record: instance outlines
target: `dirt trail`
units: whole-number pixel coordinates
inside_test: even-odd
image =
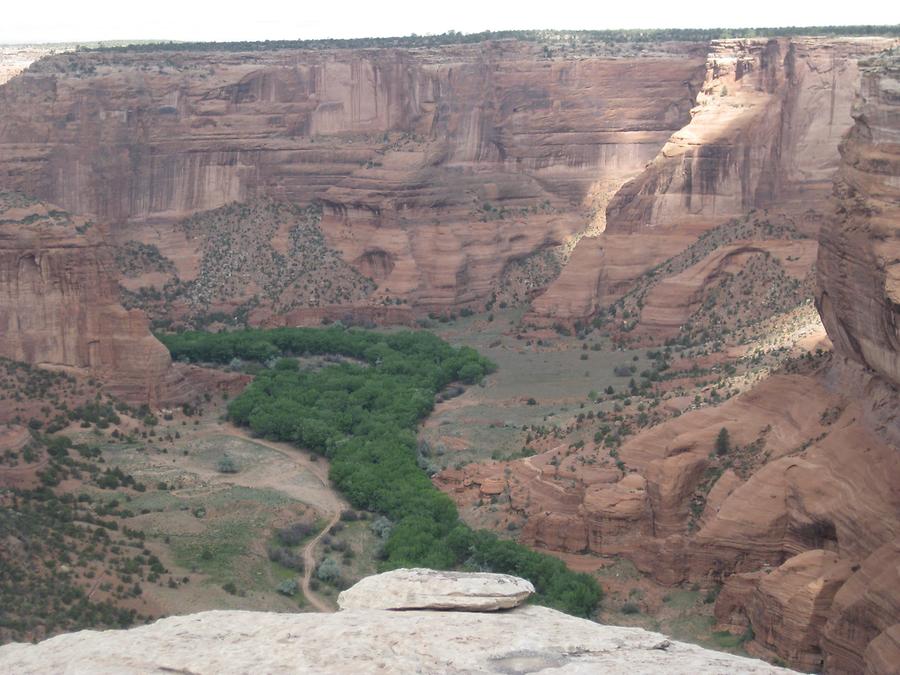
[[[300,583],[304,595],[311,605],[321,612],[331,612],[335,610],[315,595],[310,586],[311,577],[316,565],[315,549],[321,540],[338,521],[343,510],[349,508],[347,503],[331,488],[328,478],[328,465],[324,460],[312,461],[306,453],[288,444],[269,441],[255,437],[244,430],[226,422],[222,427],[209,433],[213,434],[234,436],[268,448],[276,452],[305,469],[319,481],[326,491],[312,500],[309,493],[298,493],[282,480],[261,480],[246,481],[250,487],[273,487],[313,505],[328,516],[328,521],[324,528],[303,548],[304,573]]]

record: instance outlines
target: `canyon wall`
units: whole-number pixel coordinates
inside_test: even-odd
[[[842,163],[835,189],[838,205],[837,218],[822,229],[818,262],[819,284],[816,301],[824,323],[838,353],[872,370],[895,385],[900,385],[900,227],[900,65],[899,59],[880,58],[866,62],[859,98],[853,114],[856,123],[841,145]]]
[[[716,40],[711,45],[663,44],[642,57],[589,54],[550,55],[536,45],[511,40],[416,50],[384,49],[236,52],[110,52],[62,54],[43,59],[0,89],[0,187],[24,192],[109,224],[114,242],[153,245],[175,266],[170,275],[139,280],[153,287],[196,279],[204,245],[177,226],[187,218],[234,203],[266,198],[324,206],[320,226],[328,246],[375,285],[373,293],[306,303],[319,314],[401,304],[418,315],[465,306],[480,309],[495,298],[519,304],[533,301],[532,320],[584,320],[628,290],[641,275],[692,243],[699,234],[755,209],[788,217],[800,232],[812,238],[828,217],[827,198],[838,161],[837,143],[852,123],[850,108],[859,77],[858,60],[897,43],[889,38],[795,38]],[[289,311],[264,300],[252,315],[265,324]],[[204,309],[229,313],[248,298],[224,297]],[[534,262],[544,254],[553,259],[549,273]],[[687,307],[697,298],[675,298]],[[781,257],[808,256],[805,249]]]
[[[714,613],[721,628],[740,635],[752,627],[753,638],[746,646],[753,655],[783,659],[799,669],[835,673],[893,673],[900,662],[900,552],[896,543],[900,537],[900,401],[898,367],[900,305],[898,301],[900,120],[900,63],[894,55],[859,62],[862,78],[852,109],[853,125],[841,144],[839,172],[833,186],[835,199],[810,206],[837,209],[822,220],[819,236],[816,301],[835,353],[818,366],[771,375],[746,392],[717,405],[700,407],[636,434],[616,449],[617,467],[589,444],[561,446],[527,459],[470,466],[440,473],[435,480],[462,507],[497,494],[508,495],[508,509],[525,522],[519,539],[532,546],[572,554],[623,555],[663,584],[722,582]],[[725,427],[733,445],[726,463],[716,455],[716,433]],[[678,310],[670,296],[656,305]],[[811,194],[818,194],[818,179],[810,183]]]
[[[145,315],[139,310],[126,311],[119,303],[112,253],[95,224],[44,204],[23,199],[15,195],[0,194],[0,355],[11,359],[84,373],[104,379],[110,392],[131,403],[158,403],[168,395],[178,379],[171,369],[170,357],[164,346],[151,335]]]
[[[564,272],[534,304],[535,317],[586,319],[601,306],[621,296],[641,274],[683,249],[701,233],[756,209],[789,218],[803,234],[815,237],[822,222],[831,217],[827,202],[840,158],[837,144],[852,125],[851,106],[859,81],[858,61],[897,43],[889,38],[785,38],[713,40],[706,64],[706,73],[688,124],[672,135],[645,169],[613,194],[605,214],[605,231],[599,237],[583,237]]]
[[[890,47],[896,41],[886,38],[823,39],[794,37],[763,40],[724,40],[711,43],[706,76],[689,124],[672,136],[646,170],[617,193],[608,210],[609,230],[620,234],[641,229],[680,226],[701,230],[755,208],[775,208],[800,214],[810,209],[824,211],[815,205],[830,196],[833,177],[839,162],[838,143],[852,124],[851,106],[859,84],[858,60]]]
[[[818,266],[818,287],[816,303],[838,356],[845,360],[838,383],[871,403],[869,423],[891,441],[893,452],[884,465],[873,463],[873,470],[886,472],[895,487],[900,479],[900,392],[900,253],[900,58],[892,54],[864,62],[862,82],[853,113],[855,124],[841,145],[841,171],[835,183],[837,218],[821,230]],[[900,662],[900,533],[880,540],[836,594],[822,633],[826,668],[836,672],[854,672],[864,666],[868,672],[888,672]],[[900,502],[893,505],[900,513]]]
[[[136,240],[155,245],[189,277],[197,244],[173,233],[170,225],[188,216],[233,202],[266,196],[302,204],[316,199],[326,207],[321,226],[329,245],[379,285],[369,304],[398,298],[424,310],[467,304],[484,305],[497,290],[506,267],[545,249],[565,245],[587,226],[595,196],[639,173],[672,133],[684,125],[702,79],[705,45],[668,45],[651,56],[620,58],[591,55],[551,58],[536,45],[511,40],[435,49],[160,53],[79,53],[47,57],[0,89],[0,186],[48,200],[109,225],[116,241]]]

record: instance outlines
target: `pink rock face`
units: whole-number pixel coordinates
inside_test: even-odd
[[[699,90],[689,123],[672,135],[643,170],[626,181],[609,200],[602,235],[580,239],[567,268],[534,304],[535,318],[583,320],[628,290],[633,280],[688,245],[699,234],[756,208],[790,215],[802,232],[815,238],[820,222],[832,214],[828,199],[840,160],[838,144],[853,124],[851,109],[859,83],[859,61],[896,44],[895,40],[876,38],[833,39],[803,38],[714,40],[707,61],[705,80]],[[651,331],[665,333],[680,317],[650,316],[646,320]],[[692,292],[688,287],[673,301],[686,306],[691,304]]]
[[[835,189],[839,216],[822,230],[818,266],[817,306],[837,352],[875,371],[894,385],[900,385],[900,228],[900,106],[897,93],[900,82],[900,59],[875,59],[863,68],[863,81],[854,111],[855,124],[841,146],[843,161]]]
[[[727,628],[739,628],[749,615],[754,630],[761,629],[747,648],[760,658],[781,655],[793,665],[805,671],[815,671],[822,666],[820,635],[836,593],[851,575],[851,563],[834,552],[819,550],[810,550],[795,556],[774,570],[736,575],[727,582],[716,603],[716,618]]]
[[[380,289],[368,302],[399,297],[424,310],[489,301],[507,266],[540,250],[560,245],[585,227],[589,199],[596,184],[620,183],[638,173],[671,134],[685,124],[703,75],[704,45],[676,45],[644,58],[547,58],[535,44],[507,41],[422,50],[362,50],[139,54],[65,54],[46,59],[0,89],[0,185],[55,202],[72,212],[91,214],[111,227],[113,239],[152,242],[184,271],[199,252],[168,230],[176,220],[235,201],[267,196],[303,204],[317,198],[326,205],[322,227],[329,245],[343,252],[344,259],[378,282]]]
[[[157,403],[164,395],[167,384],[172,382],[170,357],[164,346],[150,334],[146,317],[140,310],[126,310],[119,304],[111,252],[89,222],[39,204],[14,205],[0,196],[0,322],[0,356],[50,367],[69,368],[96,375],[109,384],[109,391],[132,403]]]
[[[707,73],[689,124],[672,136],[647,169],[617,193],[607,212],[608,230],[616,232],[677,225],[701,230],[753,209],[773,206],[800,213],[828,197],[840,159],[836,146],[852,124],[851,107],[859,81],[858,60],[890,47],[894,40],[877,38],[840,39],[782,38],[713,41],[707,64]]]

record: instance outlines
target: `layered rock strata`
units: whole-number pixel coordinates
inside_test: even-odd
[[[683,248],[700,233],[756,208],[792,216],[804,232],[814,237],[821,223],[831,215],[828,203],[832,182],[840,160],[837,144],[853,123],[851,108],[859,83],[859,61],[897,44],[895,40],[884,38],[827,39],[794,37],[771,39],[713,40],[707,61],[706,74],[687,125],[672,135],[642,172],[624,184],[611,199],[606,213],[604,234],[582,239],[572,257],[572,265],[535,305],[536,318],[585,319],[603,305],[620,297],[637,277]],[[580,291],[574,301],[570,297],[571,278],[578,278]]]
[[[900,233],[900,69],[900,58],[888,57],[872,60],[863,66],[863,83],[853,113],[855,124],[841,145],[842,165],[835,189],[838,205],[837,219],[822,229],[818,262],[819,284],[816,301],[824,323],[838,353],[868,368],[895,385],[900,385]]]
[[[567,245],[586,227],[598,186],[617,185],[638,173],[674,131],[684,126],[702,78],[704,45],[671,45],[643,58],[596,56],[550,58],[536,45],[511,40],[422,50],[341,50],[252,52],[82,53],[47,57],[0,89],[0,185],[40,197],[110,224],[114,239],[152,244],[186,271],[199,254],[171,225],[189,215],[258,196],[304,204],[316,199],[326,206],[321,225],[329,246],[341,250],[345,260],[378,283],[379,291],[362,304],[403,299],[422,310],[488,303],[507,267],[541,250]]]
[[[550,452],[513,463],[469,467],[440,475],[436,480],[462,504],[472,504],[474,494],[509,494],[510,509],[527,518],[521,537],[527,544],[559,551],[626,555],[642,570],[666,584],[719,581],[725,583],[715,608],[720,627],[740,634],[752,627],[751,653],[784,659],[798,668],[838,673],[894,673],[900,660],[900,583],[898,579],[900,526],[900,438],[898,358],[898,204],[897,177],[900,173],[900,69],[895,56],[864,62],[862,85],[853,113],[856,122],[841,146],[843,161],[835,187],[838,209],[833,221],[826,220],[819,237],[817,305],[836,351],[828,368],[809,375],[773,375],[748,392],[717,406],[692,411],[641,433],[617,449],[623,467],[596,461],[597,449],[589,446],[574,453]],[[694,293],[695,269],[689,266],[686,273],[656,286],[647,306],[673,313],[683,310],[673,298],[676,283]],[[717,429],[729,428],[737,452],[725,471],[713,451]]]
[[[146,316],[139,310],[125,310],[119,303],[112,252],[92,223],[46,205],[23,200],[13,195],[0,195],[0,356],[48,367],[72,369],[99,377],[107,384],[110,392],[131,403],[157,403],[171,395],[180,379],[172,369],[168,350],[150,333]]]

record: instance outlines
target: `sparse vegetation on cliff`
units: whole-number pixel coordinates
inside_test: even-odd
[[[124,277],[135,277],[148,272],[175,273],[175,268],[173,263],[162,255],[156,246],[135,241],[128,241],[116,250],[115,259],[120,272]]]
[[[715,267],[697,272],[708,276],[692,298],[680,298],[681,302],[692,303],[695,308],[680,327],[672,327],[678,334],[670,343],[687,347],[707,343],[720,343],[727,335],[740,344],[748,342],[763,322],[796,309],[811,300],[815,283],[814,263],[810,262],[801,277],[787,271],[802,258],[792,256],[790,248],[784,258],[767,248],[767,242],[798,242],[796,249],[801,253],[803,240],[809,240],[791,221],[759,212],[752,212],[745,216],[722,224],[704,233],[686,249],[650,270],[637,280],[632,289],[614,304],[600,312],[593,322],[596,327],[609,323],[621,344],[636,340],[629,335],[641,327],[645,309],[653,291],[667,280],[709,261],[722,249],[728,247]]]
[[[85,628],[122,628],[144,618],[135,610],[133,601],[142,594],[141,582],[158,580],[167,571],[158,558],[145,548],[143,532],[119,526],[118,517],[130,515],[120,500],[123,494],[142,492],[147,488],[117,468],[101,470],[96,459],[100,451],[83,444],[75,445],[66,437],[35,434],[20,452],[5,452],[1,462],[16,475],[34,466],[44,466],[35,472],[40,484],[33,487],[3,487],[0,497],[0,642],[29,639]],[[76,495],[58,487],[63,480],[79,479],[94,487]]]
[[[251,312],[259,306],[268,306],[276,313],[285,313],[297,307],[308,307],[357,302],[367,297],[375,288],[375,283],[345,262],[338,252],[328,246],[319,225],[322,213],[318,205],[302,208],[288,203],[262,199],[244,203],[236,203],[195,215],[178,224],[190,242],[196,242],[200,256],[199,269],[195,280],[185,281],[174,275],[162,288],[143,287],[135,291],[123,291],[123,305],[143,308],[154,319],[161,321],[172,318],[176,306],[186,309],[189,326],[202,327],[214,322],[245,325]],[[155,247],[129,242],[118,252],[117,259],[125,277],[152,271],[174,273],[174,267]]]

